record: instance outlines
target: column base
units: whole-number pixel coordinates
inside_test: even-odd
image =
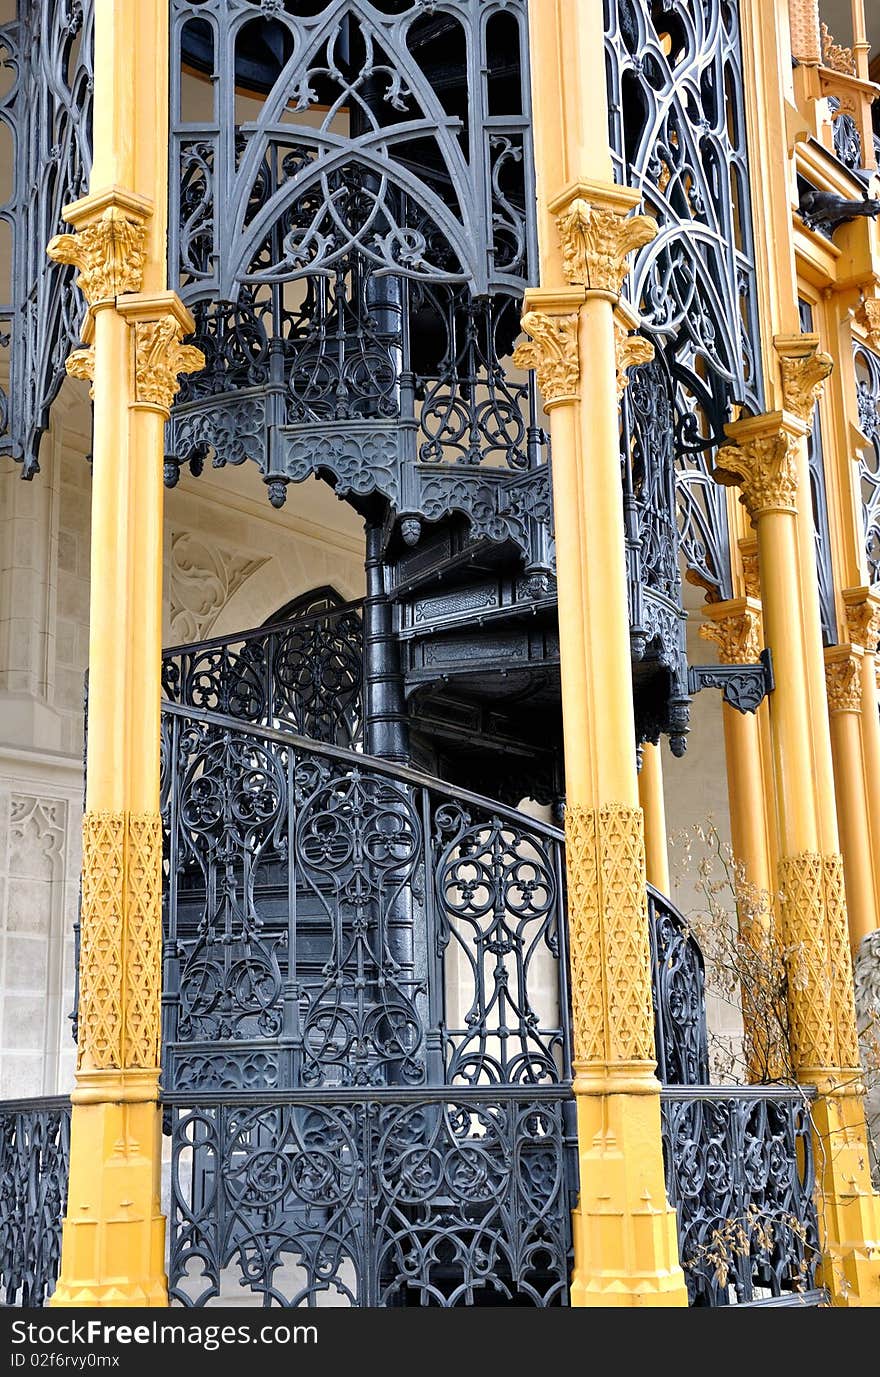
[[[72,1111],[70,1177],[67,1208],[62,1234],[61,1275],[48,1305],[57,1308],[84,1307],[168,1307],[168,1297],[165,1270],[165,1221],[160,1209],[161,1111],[155,1100],[135,1102],[93,1103],[74,1102]]]
[[[850,1093],[821,1096],[812,1106],[816,1158],[817,1204],[823,1252],[817,1281],[827,1288],[832,1305],[840,1307],[880,1307],[880,1197],[872,1190],[861,1096]]]
[[[683,1307],[689,1304],[685,1282],[679,1261],[677,1217],[666,1198],[663,1167],[659,1091],[628,1094],[578,1094],[577,1100],[581,1190],[578,1206],[573,1215],[575,1267],[571,1288],[572,1307]]]

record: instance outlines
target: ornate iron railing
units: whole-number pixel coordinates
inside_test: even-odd
[[[65,360],[79,341],[84,305],[74,286],[74,268],[52,264],[44,253],[49,237],[65,228],[61,208],[86,193],[91,162],[91,115],[93,76],[93,0],[15,0],[16,20],[0,26],[0,64],[11,76],[0,99],[0,126],[8,132],[12,158],[10,196],[0,207],[0,224],[8,229],[11,251],[9,300],[0,306],[0,351],[8,360],[8,373],[0,386],[0,448],[22,462],[22,475],[30,479],[38,470],[39,439],[48,425],[49,409],[65,377]]]
[[[665,1086],[706,1086],[709,1081],[708,1037],[706,1016],[704,963],[701,951],[685,920],[664,896],[648,886],[648,912],[652,967],[652,985],[658,1077]]]
[[[164,708],[163,799],[167,851],[163,1087],[172,1136],[171,1287],[176,1298],[191,1305],[245,1286],[265,1303],[422,1304],[565,1303],[568,1279],[572,1172],[562,835],[524,815],[406,769],[298,736],[178,705]]]
[[[800,1087],[665,1087],[661,1095],[667,1194],[678,1213],[680,1254],[691,1305],[815,1304],[824,1296],[814,1280],[819,1253],[808,1091]]]
[[[170,648],[163,653],[162,687],[167,700],[181,705],[206,709],[259,725],[286,728],[316,740],[351,747],[363,742],[363,629],[360,602],[354,602],[266,626]]]
[[[6,1306],[41,1307],[54,1289],[60,1263],[61,1223],[66,1203],[69,1163],[70,1102],[66,1097],[0,1101],[0,1293]]]
[[[880,583],[880,355],[857,341],[853,350],[856,376],[859,428],[869,442],[869,447],[860,452],[861,505],[864,527],[865,546],[870,583]]]

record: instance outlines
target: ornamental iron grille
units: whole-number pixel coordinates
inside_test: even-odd
[[[9,265],[9,296],[0,309],[0,354],[6,358],[8,386],[0,387],[0,449],[22,463],[22,477],[31,478],[38,470],[39,441],[49,422],[49,409],[64,380],[66,358],[79,344],[84,305],[74,286],[74,268],[52,264],[45,255],[45,244],[65,226],[61,208],[86,193],[91,162],[91,125],[93,30],[93,0],[17,0],[17,18],[0,28],[0,63],[7,74],[0,100],[0,125],[6,132],[7,164],[12,170],[10,196],[0,207],[3,257]]]
[[[824,646],[837,644],[837,632],[831,547],[825,480],[821,413],[818,400],[814,406],[807,442],[808,461],[815,547],[816,573],[819,597],[820,618]],[[813,311],[809,303],[801,298],[799,302],[799,318],[802,331],[809,333],[813,330]]]
[[[335,606],[277,619],[265,626],[244,632],[171,648],[163,653],[162,690],[167,701],[213,711],[259,725],[286,728],[319,741],[355,747],[363,741],[363,630],[360,603],[343,604],[338,598]]]
[[[276,506],[284,501],[286,484],[317,472],[356,503],[377,492],[398,512],[438,518],[456,509],[507,536],[506,522],[498,520],[498,480],[542,463],[533,381],[509,375],[507,364],[519,331],[521,297],[535,258],[525,0],[343,0],[266,6],[246,0],[172,0],[170,259],[184,299],[196,318],[195,343],[206,352],[207,368],[184,381],[169,427],[166,478],[172,485],[183,462],[199,468],[209,452],[215,464],[257,462]]]
[[[880,357],[861,342],[854,345],[854,359],[856,378],[859,426],[868,443],[860,452],[860,472],[861,502],[869,583],[880,583]]]
[[[817,1218],[813,1199],[814,1169],[808,1092],[800,1088],[786,1089],[768,1087],[711,1087],[664,1089],[661,1093],[667,1193],[678,1214],[680,1255],[691,1305],[719,1307],[734,1304],[817,1304],[825,1294],[816,1287],[815,1273],[819,1255]]]
[[[69,1162],[70,1102],[61,1097],[0,1102],[0,1293],[6,1306],[41,1307],[54,1289],[60,1264],[61,1223],[66,1203]]]
[[[564,1304],[567,1296],[573,1163],[561,834],[523,815],[390,764],[297,736],[184,706],[167,705],[163,714],[163,811],[166,847],[163,1091],[172,1136],[171,1291],[188,1305],[247,1288],[265,1305]]]
[[[752,233],[738,8],[731,0],[615,0],[606,0],[606,49],[611,144],[616,181],[641,191],[645,211],[658,219],[659,235],[638,253],[624,289],[641,318],[641,330],[655,344],[656,362],[634,369],[621,416],[626,492],[634,498],[628,520],[630,555],[636,571],[629,582],[649,590],[631,611],[635,654],[657,659],[668,674],[667,704],[641,704],[641,738],[656,740],[659,730],[670,731],[672,748],[681,753],[687,722],[685,650],[678,566],[681,551],[690,581],[704,588],[710,602],[732,597],[726,496],[711,477],[711,458],[736,407],[755,412],[762,411]]]

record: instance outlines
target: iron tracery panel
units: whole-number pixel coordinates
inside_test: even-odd
[[[870,444],[861,451],[859,470],[866,556],[870,583],[880,583],[880,357],[864,344],[856,341],[854,349],[859,427]]]
[[[711,461],[734,409],[762,410],[748,165],[738,7],[736,0],[606,0],[606,59],[609,102],[609,136],[616,180],[641,191],[645,211],[659,221],[659,235],[637,254],[624,290],[642,320],[641,331],[655,344],[655,363],[633,370],[621,420],[625,486],[633,512],[628,515],[634,653],[660,662],[665,689],[637,700],[640,739],[656,740],[659,730],[669,732],[674,751],[681,752],[687,727],[687,678],[678,554],[682,554],[688,580],[704,588],[710,601],[732,597],[726,494],[711,477]]]
[[[286,484],[316,471],[331,478],[340,493],[362,498],[377,491],[400,511],[427,513],[418,475],[445,465],[523,469],[534,465],[537,432],[533,383],[511,377],[506,364],[519,330],[520,298],[535,261],[525,0],[436,0],[327,0],[307,6],[263,5],[247,0],[173,0],[170,262],[197,323],[195,341],[206,353],[207,367],[184,382],[169,428],[167,478],[172,484],[182,462],[259,463],[274,503],[283,503]],[[447,498],[436,482],[431,520],[453,508],[467,511],[487,493],[461,490]],[[206,78],[203,91],[193,90],[193,70]]]
[[[79,342],[84,306],[74,284],[75,269],[50,263],[44,251],[51,236],[65,228],[61,207],[86,193],[91,163],[91,117],[93,78],[93,0],[18,0],[16,21],[0,27],[0,66],[8,73],[0,100],[0,126],[7,131],[6,147],[11,171],[10,197],[0,208],[0,219],[10,257],[9,299],[0,308],[0,348],[8,358],[8,389],[0,389],[0,448],[22,463],[22,476],[29,479],[37,472],[40,438],[48,426],[49,409],[64,380],[66,359]]]

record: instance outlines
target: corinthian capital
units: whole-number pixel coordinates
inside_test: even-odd
[[[880,639],[880,589],[862,586],[843,590],[843,597],[850,642],[869,653],[874,652]]]
[[[518,345],[513,355],[513,362],[517,367],[535,371],[546,408],[578,397],[580,373],[577,334],[578,313],[553,314],[528,309],[522,317],[522,328],[533,338]]]
[[[183,344],[181,325],[172,316],[155,322],[139,322],[135,323],[136,341],[136,400],[170,410],[179,387],[179,375],[197,372],[205,366],[205,355],[196,347]]]
[[[629,266],[627,260],[629,255],[652,240],[659,231],[656,221],[645,214],[630,214],[641,199],[637,192],[614,185],[581,181],[569,188],[552,202],[550,208],[556,215],[563,261],[563,274],[568,282],[616,300],[620,295]]]
[[[831,713],[860,711],[862,702],[862,684],[861,669],[862,653],[850,647],[833,647],[825,652],[825,671],[828,706]]]
[[[806,432],[792,417],[776,412],[735,422],[725,428],[731,443],[718,449],[713,474],[714,479],[725,486],[736,486],[742,488],[740,499],[753,519],[772,511],[797,512],[798,484],[797,443]]]
[[[182,343],[183,335],[194,330],[194,320],[175,292],[152,294],[137,294],[125,297],[117,303],[117,309],[134,326],[135,342],[135,402],[169,411],[179,387],[179,375],[198,371],[205,366],[204,354],[198,348]]]
[[[774,343],[780,363],[784,409],[806,424],[811,424],[814,408],[824,389],[824,383],[834,367],[832,356],[818,350],[818,336],[813,334],[802,334],[795,336],[775,336]]]
[[[638,318],[626,308],[623,302],[618,302],[614,312],[614,329],[616,364],[617,399],[619,404],[629,383],[628,369],[653,361],[655,354],[654,345],[644,336],[636,333],[639,323]]]
[[[704,615],[710,620],[700,626],[699,633],[702,638],[715,643],[718,648],[719,659],[722,664],[752,664],[758,661],[761,649],[761,606],[749,597],[711,604],[704,608]]]
[[[113,300],[121,295],[140,291],[143,281],[147,236],[146,221],[150,213],[149,202],[114,189],[64,207],[65,218],[76,227],[74,233],[55,235],[45,249],[49,259],[78,267],[77,283],[90,306]]]

